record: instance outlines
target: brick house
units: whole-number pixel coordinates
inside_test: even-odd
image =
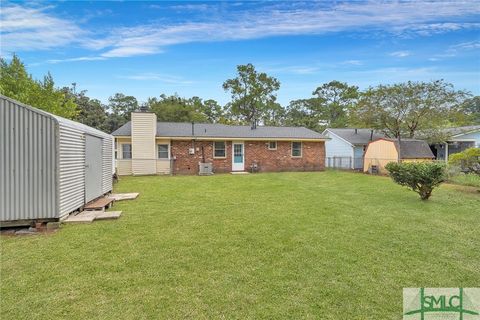
[[[261,172],[286,171],[317,171],[324,170],[325,160],[325,136],[303,127],[237,126],[218,124],[157,122],[155,114],[147,112],[134,112],[130,115],[132,120],[111,134],[115,137],[115,148],[116,168],[118,175],[179,174],[199,174],[199,163],[212,163],[213,172],[220,173],[225,172],[250,171],[253,166]]]

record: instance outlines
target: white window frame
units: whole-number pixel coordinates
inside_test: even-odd
[[[160,160],[170,160],[170,144],[168,143],[157,143],[157,159]],[[167,158],[160,158],[160,145],[164,146],[165,145],[167,146],[167,150],[168,154],[167,153]]]
[[[268,150],[277,150],[277,141],[268,141]],[[270,144],[272,143],[275,143],[275,147],[273,148],[272,149]]]
[[[131,160],[132,158],[132,144],[130,143],[123,143],[121,144],[122,148],[122,159]],[[130,147],[130,156],[129,158],[125,158],[124,155],[124,147],[125,145],[129,145]]]
[[[225,141],[213,141],[212,145],[213,153],[213,158],[216,159],[225,159],[227,156],[227,142]],[[215,151],[216,148],[215,147],[216,143],[219,143],[222,142],[224,143],[224,156],[216,156]]]
[[[303,142],[299,141],[292,141],[291,144],[291,157],[294,158],[302,158],[303,156]],[[295,143],[300,143],[300,155],[293,155],[294,148],[293,145]]]

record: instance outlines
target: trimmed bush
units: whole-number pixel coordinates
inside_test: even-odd
[[[456,166],[460,167],[464,173],[474,173],[480,176],[480,148],[468,148],[462,152],[453,154],[449,157],[449,165]]]
[[[405,186],[419,194],[422,200],[427,200],[431,195],[433,189],[445,181],[446,176],[445,173],[445,164],[432,162],[408,162],[402,163],[390,162],[385,167],[389,172],[389,176],[397,183],[403,186]]]

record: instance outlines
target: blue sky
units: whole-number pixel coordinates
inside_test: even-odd
[[[454,84],[456,89],[465,89],[480,95],[480,1],[388,1],[312,2],[293,1],[165,2],[86,2],[8,2],[2,1],[1,20],[1,56],[8,59],[14,51],[23,60],[34,77],[39,77],[50,71],[59,86],[69,85],[76,81],[78,90],[88,90],[89,96],[105,101],[116,92],[134,95],[142,101],[162,93],[215,99],[224,104],[230,99],[221,86],[224,80],[234,77],[237,64],[253,63],[258,69],[278,78],[282,84],[277,98],[284,105],[293,99],[308,98],[318,85],[333,80],[339,80],[364,88],[382,83],[443,79]]]

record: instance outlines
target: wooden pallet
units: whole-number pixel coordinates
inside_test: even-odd
[[[106,208],[110,208],[115,200],[114,198],[107,197],[103,197],[90,202],[89,203],[85,205],[84,209],[85,211],[100,210],[104,211]]]

